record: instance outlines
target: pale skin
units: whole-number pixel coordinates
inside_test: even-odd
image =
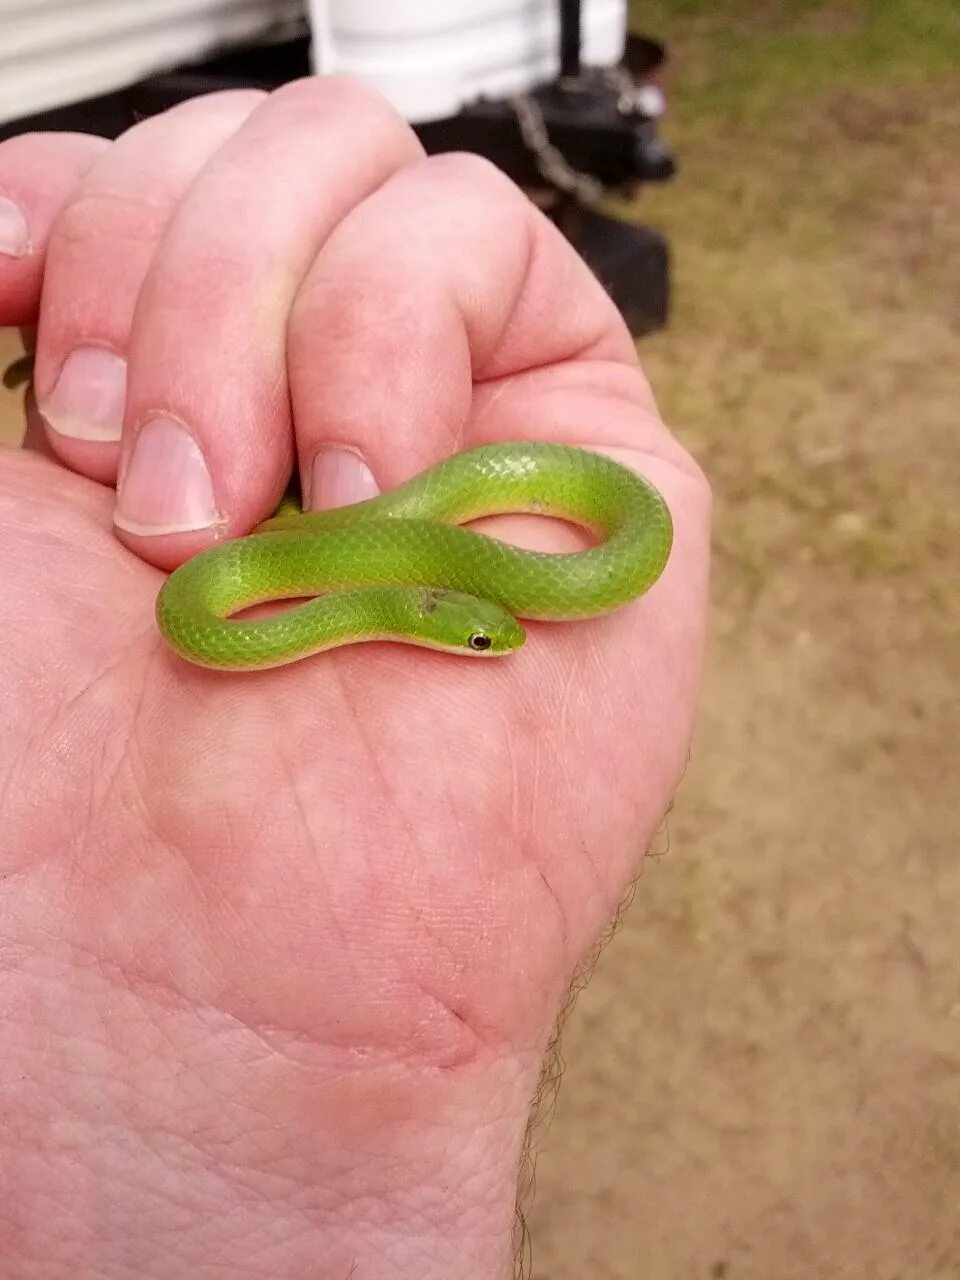
[[[545,1047],[574,971],[617,906],[673,796],[688,755],[704,640],[710,495],[700,471],[662,423],[624,323],[578,257],[522,194],[476,157],[425,158],[413,133],[376,95],[339,79],[201,98],[141,124],[115,143],[74,135],[33,135],[0,144],[0,324],[39,325],[27,449],[0,452],[0,678],[4,706],[0,775],[0,1254],[5,1278],[307,1280],[500,1280],[512,1274],[518,1163]],[[243,534],[271,511],[294,465],[317,508],[386,489],[459,448],[520,437],[605,449],[655,482],[673,511],[675,550],[659,584],[623,612],[591,623],[532,627],[524,650],[493,663],[392,646],[355,646],[266,674],[230,676],[189,667],[165,650],[151,612],[164,573],[213,541]],[[491,522],[489,532],[557,550],[577,543],[565,530],[528,519]]]

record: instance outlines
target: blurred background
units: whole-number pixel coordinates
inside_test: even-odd
[[[687,776],[632,902],[565,1024],[559,1092],[549,1089],[533,1143],[537,1186],[527,1214],[535,1280],[855,1280],[956,1280],[960,1275],[960,784],[956,753],[960,721],[960,7],[955,0],[642,0],[629,6],[635,83],[664,93],[632,101],[624,119],[648,150],[613,151],[638,181],[604,190],[601,223],[591,223],[570,191],[549,205],[629,313],[665,417],[709,472],[717,499],[711,642],[700,721]],[[487,147],[514,148],[494,102],[443,136]],[[597,137],[623,133],[623,121],[602,117],[572,167],[590,170]],[[563,116],[548,87],[535,103]],[[19,401],[6,399],[8,431]]]
[[[567,1064],[554,1123],[543,1140],[531,1226],[536,1280],[775,1280],[956,1280],[960,1275],[960,316],[960,7],[952,0],[641,0],[632,17],[670,48],[666,131],[680,167],[672,184],[646,188],[631,211],[669,236],[673,262],[670,324],[639,347],[666,419],[707,469],[717,497],[711,645],[700,722],[689,768],[668,824],[669,852],[646,862],[632,906],[570,1018],[563,1043]]]

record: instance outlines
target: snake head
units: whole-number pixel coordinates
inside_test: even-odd
[[[430,587],[421,593],[421,622],[418,628],[420,641],[432,647],[479,657],[499,656],[517,649],[524,643],[525,633],[520,623],[510,614],[495,603],[457,591]]]

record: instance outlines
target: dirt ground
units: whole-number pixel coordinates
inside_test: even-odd
[[[712,640],[702,711],[691,763],[657,855],[647,859],[633,903],[572,1012],[563,1037],[565,1068],[552,1123],[536,1133],[536,1192],[528,1211],[534,1280],[955,1280],[960,1276],[960,779],[955,748],[960,736],[960,166],[959,10],[954,0],[876,0],[852,3],[669,0],[635,5],[638,28],[667,40],[672,53],[668,134],[683,164],[678,180],[623,211],[666,230],[674,253],[674,310],[669,329],[640,347],[667,418],[709,470],[717,498]]]

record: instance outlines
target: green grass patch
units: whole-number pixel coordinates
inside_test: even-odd
[[[950,597],[960,535],[957,506],[960,297],[947,267],[960,258],[960,180],[955,157],[960,128],[960,80],[954,71],[960,40],[960,6],[940,0],[903,0],[845,4],[667,0],[633,5],[634,28],[666,41],[671,51],[665,133],[676,148],[681,168],[675,182],[645,191],[621,211],[664,229],[673,253],[673,313],[668,331],[642,343],[643,359],[667,419],[705,464],[718,495],[717,545],[723,562],[755,591],[794,559],[821,563],[852,577],[910,577],[939,608]]]

